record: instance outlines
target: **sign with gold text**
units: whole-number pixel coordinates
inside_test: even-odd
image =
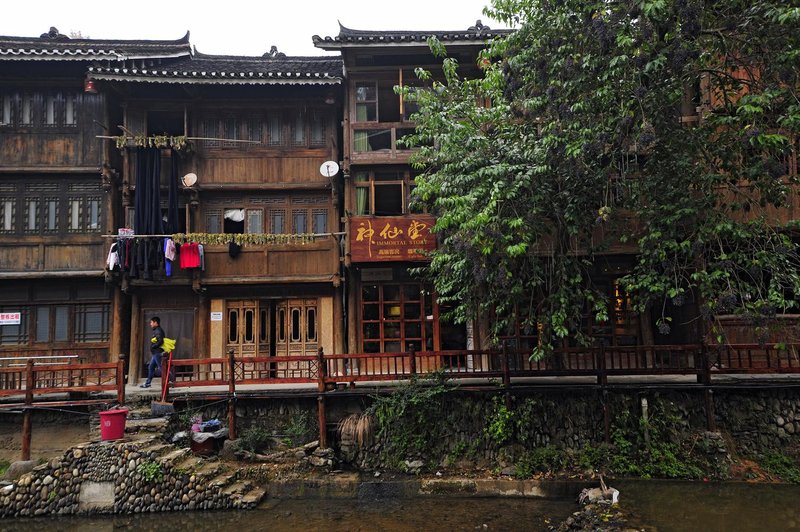
[[[353,262],[415,261],[430,260],[423,253],[436,249],[436,243],[435,236],[431,233],[431,229],[435,222],[434,217],[427,215],[411,215],[392,217],[353,217],[350,222],[351,258]]]

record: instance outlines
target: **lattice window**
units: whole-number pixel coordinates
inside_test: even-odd
[[[110,336],[109,331],[109,327],[110,305],[106,303],[101,304],[92,304],[78,305],[75,307],[74,330],[74,341],[82,343],[99,342],[108,341]]]

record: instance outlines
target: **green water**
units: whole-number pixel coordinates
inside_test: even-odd
[[[253,511],[196,512],[147,514],[119,517],[61,517],[6,520],[0,521],[0,530],[45,532],[76,531],[234,531],[245,532],[268,531],[462,531],[486,530],[497,531],[546,531],[549,523],[557,524],[579,508],[573,500],[446,498],[416,498],[408,499],[354,500],[350,499],[322,500],[269,500]],[[651,531],[667,532],[698,531],[765,531],[800,530],[800,486],[729,483],[725,484],[649,481],[619,481],[609,483],[620,490],[622,507],[631,518],[630,524]]]

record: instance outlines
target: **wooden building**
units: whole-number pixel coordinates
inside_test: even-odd
[[[336,175],[319,171],[323,162],[339,160],[342,66],[338,57],[288,57],[274,50],[259,57],[208,56],[192,50],[187,36],[176,41],[122,41],[71,39],[53,29],[39,38],[0,37],[0,137],[2,144],[0,170],[0,312],[19,317],[18,323],[0,327],[0,349],[10,354],[76,354],[88,360],[103,360],[129,352],[131,379],[141,376],[149,357],[149,318],[158,314],[168,335],[178,339],[177,357],[219,356],[231,350],[242,356],[276,356],[345,350],[341,313],[339,194]],[[174,261],[165,260],[164,236],[188,233],[186,249],[178,243]]]
[[[0,37],[0,312],[6,316],[0,329],[0,357],[23,355],[77,355],[89,361],[105,360],[109,352],[124,353],[121,338],[127,337],[125,296],[104,283],[105,244],[102,235],[117,229],[115,214],[119,195],[113,180],[115,173],[113,169],[119,159],[112,146],[95,138],[115,124],[118,106],[111,95],[94,91],[91,83],[86,84],[87,67],[92,64],[123,65],[123,60],[139,61],[190,56],[188,36],[174,41],[130,41],[71,39],[52,28],[37,38]]]
[[[413,131],[415,124],[410,119],[416,107],[395,92],[394,87],[425,87],[414,72],[419,66],[431,71],[436,79],[442,79],[441,59],[433,56],[427,43],[429,36],[436,36],[447,48],[449,56],[456,58],[467,75],[477,75],[476,56],[489,40],[510,30],[492,30],[479,22],[465,30],[443,31],[364,31],[342,27],[335,37],[313,37],[314,45],[323,50],[340,52],[347,75],[344,98],[343,139],[344,211],[348,235],[345,259],[348,291],[347,306],[348,345],[351,352],[367,353],[464,349],[480,346],[476,330],[447,322],[431,288],[408,271],[427,260],[421,252],[436,248],[435,236],[429,231],[435,220],[429,215],[413,211],[411,200],[415,174],[408,161],[412,151],[397,142]]]
[[[339,206],[335,176],[320,173],[322,162],[338,160],[339,136],[337,125],[341,63],[337,57],[288,57],[274,50],[260,57],[211,56],[195,52],[185,58],[89,67],[88,76],[102,92],[118,93],[122,112],[122,138],[112,139],[122,150],[120,224],[135,229],[135,237],[118,239],[133,258],[155,243],[156,262],[135,269],[124,265],[111,273],[120,289],[130,296],[131,372],[135,378],[148,359],[149,317],[159,315],[168,336],[178,339],[177,358],[220,356],[232,350],[238,356],[260,357],[315,354],[320,346],[328,352],[344,350],[341,322]],[[145,238],[149,235],[189,233],[167,272],[161,237]],[[183,263],[192,246],[203,246],[196,263]],[[157,223],[149,225],[141,220],[154,210]]]

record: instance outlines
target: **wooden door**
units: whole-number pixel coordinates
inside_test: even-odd
[[[277,302],[275,316],[275,343],[277,356],[306,356],[315,355],[319,346],[319,328],[318,313],[319,303],[317,298],[311,299],[298,299],[284,300]]]
[[[226,351],[233,349],[236,357],[266,357],[270,355],[270,306],[269,301],[251,300],[232,300],[226,302],[226,332],[227,336]]]

